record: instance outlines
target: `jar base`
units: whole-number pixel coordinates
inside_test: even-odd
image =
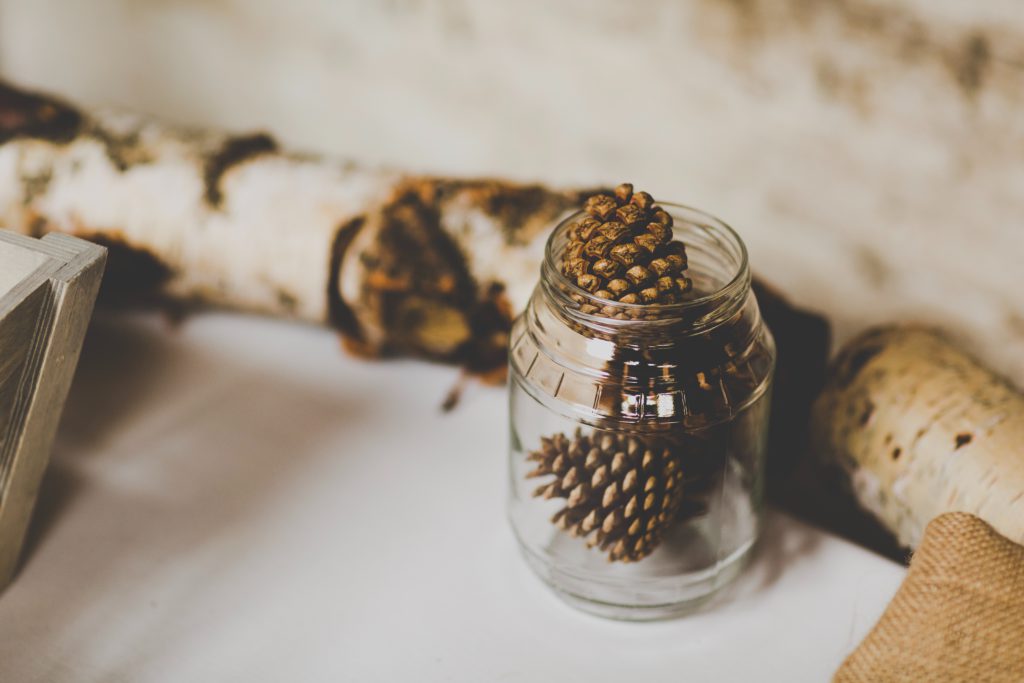
[[[670,591],[659,590],[670,598],[658,600],[655,596],[644,592],[605,585],[596,587],[592,577],[585,577],[554,567],[542,557],[521,543],[520,548],[527,562],[535,574],[550,587],[559,598],[576,609],[599,617],[624,621],[651,621],[677,618],[696,612],[723,588],[737,578],[747,564],[754,543],[753,540],[710,569],[675,578]]]

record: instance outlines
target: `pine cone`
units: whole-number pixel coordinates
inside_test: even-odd
[[[559,433],[550,438],[542,437],[540,449],[529,454],[528,458],[539,464],[526,477],[553,475],[555,479],[535,489],[534,496],[547,498],[562,497],[568,502],[552,519],[553,523],[575,536],[586,537],[594,533],[588,544],[608,551],[610,561],[633,562],[644,558],[658,546],[666,529],[675,519],[683,500],[683,475],[678,456],[672,449],[634,435],[603,433],[595,436],[583,435],[578,428],[572,440]]]
[[[684,243],[672,239],[672,218],[645,192],[634,193],[632,184],[624,183],[615,188],[613,194],[597,194],[587,199],[584,206],[586,214],[568,229],[568,241],[562,256],[562,273],[578,286],[599,298],[630,304],[677,303],[692,287],[692,281],[683,274],[688,264]]]

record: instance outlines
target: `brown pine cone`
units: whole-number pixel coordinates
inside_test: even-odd
[[[645,192],[634,193],[632,184],[624,183],[615,188],[614,193],[592,195],[584,204],[585,215],[569,228],[568,241],[562,256],[562,273],[578,286],[599,298],[630,304],[667,304],[679,302],[682,296],[692,288],[692,282],[684,273],[688,265],[684,243],[672,239],[672,218]]]
[[[529,454],[528,459],[539,463],[526,477],[554,476],[553,480],[536,488],[534,496],[548,498],[560,497],[567,500],[566,506],[554,515],[551,522],[575,536],[586,537],[594,534],[588,544],[608,551],[609,561],[631,562],[643,559],[658,546],[666,529],[675,520],[683,500],[683,475],[678,456],[671,448],[657,445],[654,440],[621,433],[602,433],[584,436],[578,428],[572,440],[561,433],[541,440],[541,448]]]

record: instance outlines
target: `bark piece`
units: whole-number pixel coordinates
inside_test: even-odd
[[[755,277],[752,286],[761,312],[775,338],[777,353],[771,420],[769,475],[776,478],[789,475],[796,469],[807,449],[807,430],[812,404],[824,384],[831,344],[831,327],[824,317],[795,306],[769,284]]]
[[[814,409],[812,431],[814,451],[843,471],[860,504],[876,516],[905,546],[916,547],[928,522],[941,513],[955,511],[973,513],[1016,543],[1024,539],[1024,396],[937,332],[912,325],[873,329],[850,342],[835,361],[825,388]]]

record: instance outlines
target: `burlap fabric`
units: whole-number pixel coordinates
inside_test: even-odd
[[[907,577],[875,627],[838,670],[833,680],[838,683],[925,681],[986,683],[991,682],[1024,682],[1024,548],[997,534],[988,524],[967,513],[948,513],[935,518],[926,529],[923,539],[912,559]]]

